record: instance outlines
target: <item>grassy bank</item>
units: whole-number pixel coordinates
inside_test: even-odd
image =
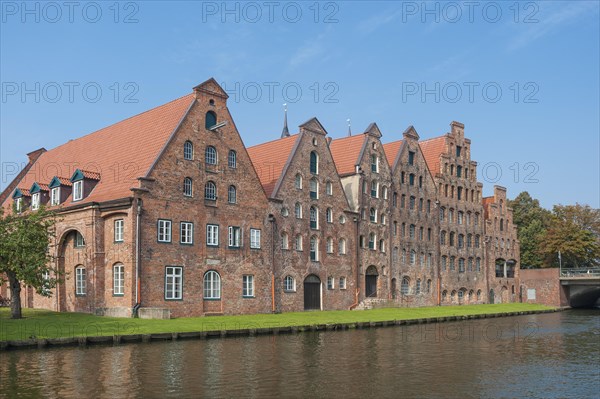
[[[10,320],[10,311],[6,308],[0,308],[0,341],[5,341],[47,338],[61,338],[142,334],[251,329],[343,323],[370,322],[456,316],[462,316],[511,312],[548,310],[553,308],[540,305],[515,303],[511,304],[479,305],[413,308],[390,308],[359,311],[332,311],[230,316],[183,318],[164,320],[131,319],[102,317],[79,313],[60,313],[42,310],[23,309],[24,318],[19,320]]]

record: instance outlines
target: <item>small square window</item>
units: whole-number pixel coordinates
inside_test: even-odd
[[[162,242],[169,243],[171,242],[171,222],[172,221],[168,220],[159,219],[158,222],[158,242]]]
[[[183,244],[193,244],[193,223],[189,222],[181,222],[180,227],[180,243]]]
[[[207,226],[206,239],[206,245],[209,246],[218,246],[219,244],[219,226],[217,225],[208,224]]]
[[[261,247],[261,230],[257,229],[250,229],[250,247],[253,249],[260,249]]]

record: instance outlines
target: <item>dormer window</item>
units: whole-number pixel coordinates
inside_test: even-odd
[[[17,188],[14,193],[12,197],[15,210],[18,213],[22,212],[25,207],[27,207],[27,198],[30,198],[30,194],[29,191],[30,190]]]
[[[82,199],[83,199],[83,180],[80,180],[73,183],[73,201],[78,201]]]
[[[20,213],[22,210],[23,198],[21,197],[15,199],[15,208],[17,213]]]
[[[50,200],[51,206],[55,206],[60,204],[60,187],[56,187],[51,189],[51,202]]]
[[[32,210],[38,210],[40,205],[40,193],[36,193],[32,195]]]
[[[90,172],[77,169],[74,173],[70,180],[72,184],[72,201],[78,201],[82,200],[85,196],[89,195],[95,185],[99,182],[100,178],[100,174],[95,172]]]

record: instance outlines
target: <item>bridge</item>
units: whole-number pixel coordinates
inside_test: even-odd
[[[560,271],[560,284],[569,302],[569,305],[574,308],[589,307],[600,307],[600,268],[562,268]]]

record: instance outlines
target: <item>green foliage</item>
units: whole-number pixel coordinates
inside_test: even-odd
[[[39,295],[51,296],[50,289],[55,287],[59,276],[58,271],[51,266],[52,254],[50,247],[54,236],[55,214],[42,208],[35,212],[15,213],[5,214],[4,209],[0,208],[0,273],[5,273],[8,278],[14,304],[18,304],[13,309],[13,317],[20,317],[20,302],[18,298],[22,284],[33,287]]]
[[[592,267],[600,265],[600,210],[592,208],[587,205],[555,205],[552,212],[541,207],[538,200],[533,198],[526,192],[522,192],[509,204],[513,209],[513,219],[518,228],[518,237],[520,242],[521,260],[523,267],[559,267],[558,253],[560,250],[563,266],[572,267]]]

